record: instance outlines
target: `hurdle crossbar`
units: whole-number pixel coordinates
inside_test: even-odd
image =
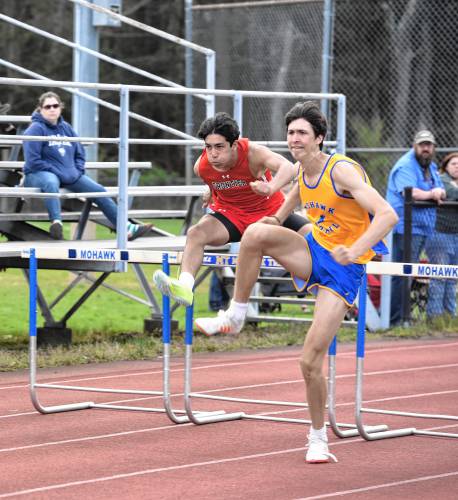
[[[102,261],[124,261],[132,263],[161,263],[164,252],[159,250],[125,250],[101,248],[65,248],[48,246],[34,249],[36,259],[43,259],[93,260]],[[425,263],[414,263],[380,262],[371,261],[366,264],[366,274],[380,274],[412,277],[445,279],[458,278],[458,265],[445,265]],[[204,253],[202,265],[222,267],[223,266],[236,267],[238,255],[233,254]],[[270,257],[264,256],[261,265],[261,269],[282,268],[280,264]],[[182,254],[180,250],[173,252],[167,252],[169,264],[181,264]],[[22,258],[29,258],[30,249],[24,249],[21,253]]]

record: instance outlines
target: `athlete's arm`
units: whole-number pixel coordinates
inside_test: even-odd
[[[297,182],[286,196],[282,204],[275,214],[274,216],[266,216],[262,218],[259,222],[265,223],[273,225],[281,226],[286,219],[296,208],[300,203],[299,187]]]
[[[336,187],[340,193],[344,192],[348,193],[366,210],[373,216],[371,223],[368,228],[349,248],[342,245],[335,247],[332,253],[335,260],[342,264],[349,264],[365,253],[385,236],[394,226],[397,222],[398,218],[394,210],[382,196],[372,187],[364,182],[360,174],[352,164],[343,162],[336,165],[333,170],[333,179]]]
[[[269,196],[276,192],[293,180],[297,174],[296,169],[291,162],[279,154],[272,151],[264,146],[250,143],[249,146],[248,158],[250,171],[254,177],[259,178],[264,174],[267,169],[275,174],[270,182],[260,180],[249,183],[255,193],[266,196]]]

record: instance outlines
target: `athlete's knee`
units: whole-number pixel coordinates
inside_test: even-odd
[[[207,231],[199,223],[190,227],[186,234],[186,240],[187,244],[198,244],[205,245],[210,239],[211,235],[209,235]]]
[[[299,361],[301,370],[304,378],[306,382],[313,380],[322,376],[322,369],[323,357],[322,353],[317,350],[313,349],[314,350],[308,350],[303,352],[301,356]]]
[[[257,248],[262,248],[263,244],[267,241],[268,233],[269,228],[267,224],[257,223],[249,225],[243,235],[242,242],[243,245],[248,247],[250,246],[254,246]]]

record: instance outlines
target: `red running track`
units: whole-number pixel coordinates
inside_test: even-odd
[[[242,420],[198,426],[191,424],[173,425],[164,414],[115,410],[93,409],[46,415],[37,414],[29,400],[27,372],[0,374],[0,498],[69,499],[242,499],[283,500],[328,498],[379,499],[388,497],[403,499],[456,499],[458,489],[458,438],[411,436],[367,442],[360,438],[338,439],[329,431],[331,451],[340,459],[336,464],[309,465],[304,462],[304,447],[308,425]],[[368,343],[365,357],[364,407],[450,415],[458,415],[458,338],[440,340],[404,341]],[[305,395],[298,364],[300,348],[295,348],[195,355],[193,363],[193,390],[234,397],[302,402]],[[80,366],[39,371],[38,381],[94,387],[161,391],[162,380],[161,362],[156,360]],[[337,358],[337,417],[339,422],[354,423],[355,354],[353,345],[339,346]],[[161,397],[39,389],[42,404],[49,405],[80,401],[117,402],[134,406],[161,407]],[[364,414],[364,422],[370,424],[388,424],[391,428],[412,427],[458,433],[458,421]],[[307,418],[305,409],[193,399],[193,409],[217,409]],[[182,408],[183,364],[181,359],[173,359],[171,377],[174,406]]]

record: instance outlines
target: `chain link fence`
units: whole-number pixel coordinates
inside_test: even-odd
[[[411,146],[415,132],[421,128],[429,128],[437,136],[439,160],[446,149],[457,147],[458,113],[458,79],[456,23],[458,16],[458,2],[448,0],[334,0],[333,35],[330,90],[347,96],[347,146],[349,154],[366,167],[376,188],[384,194],[389,170],[400,155]],[[195,42],[214,49],[217,55],[217,88],[234,89],[320,92],[321,87],[324,2],[307,0],[252,1],[203,5],[197,0],[193,8],[193,34]],[[260,140],[284,140],[283,115],[292,103],[252,99],[245,103],[243,133],[250,138]],[[195,69],[195,87],[202,83],[203,69],[197,65]],[[231,103],[219,101],[216,109],[232,112]],[[196,126],[204,114],[197,107],[195,115]],[[336,110],[331,108],[330,121],[332,126]]]
[[[385,196],[389,172],[395,163],[412,145],[415,132],[426,128],[433,132],[437,140],[436,161],[440,161],[447,151],[458,150],[458,78],[456,22],[458,18],[458,0],[334,0],[329,91],[347,96],[347,153],[366,168],[374,186]],[[320,92],[323,55],[323,29],[325,2],[309,0],[248,1],[203,5],[197,0],[193,8],[193,41],[216,50],[217,88],[230,89]],[[254,140],[285,140],[283,116],[294,102],[285,100],[252,100],[244,105],[243,134]],[[424,318],[428,294],[428,280],[415,280],[412,286],[412,319]],[[331,127],[329,139],[333,139],[336,111],[335,106],[330,106],[328,116]],[[216,109],[232,112],[232,102],[219,100]],[[202,79],[203,68],[195,66],[196,87]],[[195,118],[197,126],[203,116],[203,110],[196,109]],[[424,251],[419,258],[428,259]]]
[[[216,88],[231,89],[294,92],[300,91],[319,92],[321,75],[321,53],[323,1],[278,1],[242,2],[227,4],[193,5],[193,30],[194,42],[216,50]],[[262,99],[250,98],[243,101],[244,112],[243,135],[255,140],[285,140],[284,114],[296,102],[289,99]],[[218,99],[217,110],[232,113],[232,100]],[[196,88],[203,82],[203,67],[195,64],[194,79]],[[196,109],[195,120],[196,126],[203,116],[201,109]]]

